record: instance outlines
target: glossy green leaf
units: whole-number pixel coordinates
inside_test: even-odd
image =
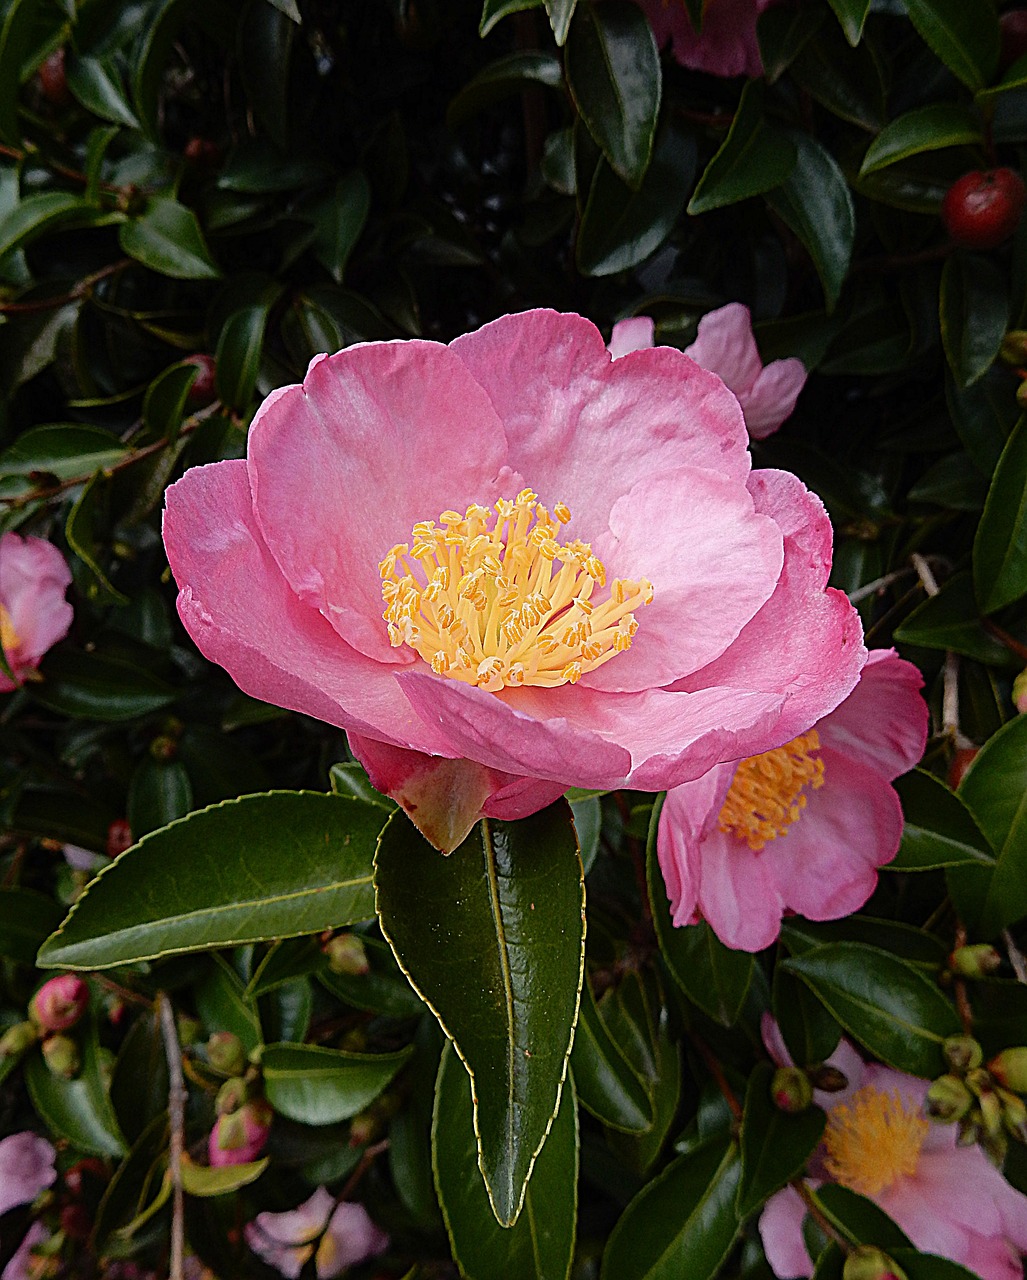
[[[293,69],[293,53],[298,37],[297,23],[283,8],[257,0],[247,5],[244,20],[237,26],[237,43],[239,67],[252,111],[265,133],[284,151],[290,150],[291,127],[291,104],[289,88]]]
[[[894,784],[902,802],[905,821],[899,853],[886,869],[900,871],[931,870],[958,865],[994,866],[994,858],[989,845],[960,796],[951,791],[942,781],[925,770],[917,769],[897,780]]]
[[[318,972],[327,962],[318,937],[299,937],[275,942],[269,948],[257,966],[245,989],[245,996],[255,999],[267,994],[281,985]]]
[[[371,858],[381,822],[381,811],[353,800],[310,792],[274,792],[228,801],[193,814],[146,837],[102,872],[72,909],[62,928],[42,947],[39,961],[44,967],[101,968],[173,953],[322,931],[369,918],[373,913]]]
[[[570,802],[584,872],[586,876],[597,858],[600,843],[602,823],[602,810],[599,798],[593,796]]]
[[[376,1054],[355,1053],[303,1044],[280,1043],[265,1045],[261,1059],[265,1092],[268,1100],[277,1112],[293,1120],[310,1125],[326,1125],[348,1119],[360,1112],[383,1091],[409,1057],[412,1050],[408,1048],[396,1053]]]
[[[872,142],[866,153],[860,171],[861,176],[887,166],[915,154],[958,145],[981,145],[981,126],[977,116],[960,105],[953,103],[935,103],[906,113],[889,123]]]
[[[848,47],[841,32],[830,25],[817,39],[805,42],[791,65],[791,76],[799,86],[834,115],[875,134],[887,124],[887,86],[880,58],[869,42],[855,49]]]
[[[821,281],[829,312],[836,304],[848,272],[855,236],[855,210],[848,184],[837,163],[827,150],[808,135],[796,132],[791,135],[796,157],[794,165],[781,184],[768,195],[768,203],[788,224],[809,251]]]
[[[958,385],[966,386],[978,381],[994,362],[1009,322],[1009,301],[1007,275],[985,256],[956,253],[947,258],[942,274],[940,294],[940,315],[942,338],[947,359]]]
[[[842,1026],[871,1053],[897,1069],[930,1079],[944,1070],[940,1044],[949,1035],[959,1033],[960,1023],[954,1009],[935,983],[916,968],[886,952],[857,942],[838,942],[824,945],[783,962],[787,969],[801,977]]]
[[[245,307],[233,313],[223,327],[217,346],[215,379],[219,397],[229,407],[238,412],[246,412],[253,398],[269,309],[265,303]]]
[[[68,57],[67,78],[69,90],[87,110],[101,119],[132,128],[140,128],[140,122],[130,105],[116,62],[112,59],[104,59],[88,56]]]
[[[836,1050],[841,1034],[841,1029],[837,1022],[805,984],[778,964],[774,969],[772,991],[772,1011],[793,1061],[802,1067],[825,1061]]]
[[[482,37],[486,36],[501,19],[511,14],[533,8],[541,7],[543,0],[484,0],[483,9],[479,27],[479,33]]]
[[[129,788],[127,803],[127,819],[134,836],[138,839],[188,814],[193,806],[193,793],[189,775],[179,760],[159,761],[147,756],[139,764],[133,773]]]
[[[782,926],[781,940],[793,954],[801,954],[827,943],[842,942],[860,942],[876,948],[929,972],[933,976],[939,972],[951,948],[937,935],[917,926],[861,914],[854,914],[835,921],[813,922],[794,915],[789,917]]]
[[[568,86],[580,115],[614,172],[631,188],[639,188],[652,154],[662,89],[661,66],[651,27],[641,10],[627,0],[607,0],[601,5],[583,4],[576,8],[565,51],[565,69]]]
[[[807,43],[817,35],[826,19],[826,14],[819,10],[801,12],[777,6],[772,6],[759,16],[757,24],[757,36],[764,69],[764,78],[768,84],[774,84],[792,63]]]
[[[174,700],[175,691],[164,681],[129,661],[100,654],[65,649],[51,652],[43,663],[44,681],[31,686],[32,697],[38,702],[61,715],[112,723],[130,720],[167,706]]]
[[[128,598],[113,586],[101,561],[102,555],[99,545],[98,528],[107,522],[109,479],[101,472],[96,472],[86,485],[72,507],[65,525],[65,536],[69,546],[89,568],[93,576],[87,592],[93,597],[122,604],[128,604]]]
[[[175,438],[186,414],[190,390],[199,373],[198,365],[190,362],[179,362],[164,370],[148,387],[143,403],[143,421],[149,432],[158,439],[165,438],[170,441]]]
[[[315,255],[337,283],[342,283],[348,260],[366,224],[371,198],[371,189],[365,174],[359,170],[352,170],[339,179],[332,193],[317,206],[313,213],[315,235],[312,247]]]
[[[247,995],[241,976],[222,955],[214,955],[204,975],[194,986],[194,998],[197,1014],[209,1032],[227,1030],[238,1037],[247,1053],[257,1050],[262,1045],[262,1031],[255,1001]]]
[[[33,0],[13,0],[6,8],[3,23],[0,27],[0,139],[14,147],[19,147],[23,139],[18,118],[18,98],[22,80],[22,68],[32,46],[41,6]]]
[[[166,1118],[169,1080],[166,1051],[159,1013],[147,1010],[131,1024],[119,1051],[110,1080],[109,1096],[121,1130],[130,1143],[136,1143],[159,1116]]]
[[[386,813],[391,813],[396,807],[395,802],[375,790],[372,785],[363,766],[354,761],[332,765],[329,771],[330,784],[334,793],[357,799],[380,808]]]
[[[906,11],[921,36],[941,61],[972,90],[980,89],[991,80],[998,59],[999,47],[999,31],[995,9],[989,0],[906,0]]]
[[[979,473],[990,480],[1009,435],[1019,415],[1019,408],[1008,393],[1008,372],[996,366],[977,382],[967,387],[959,387],[948,370],[945,383],[946,403],[953,425]]]
[[[84,482],[97,472],[113,465],[125,458],[129,451],[116,437],[106,430],[79,424],[48,424],[30,429],[0,454],[0,477],[25,477],[27,487],[31,487],[31,472],[50,473],[63,482],[81,476]]]
[[[103,1195],[95,1216],[93,1228],[95,1238],[100,1248],[106,1248],[111,1237],[119,1243],[125,1239],[169,1199],[170,1183],[165,1178],[169,1140],[168,1118],[166,1111],[153,1120],[133,1144],[125,1159],[118,1165]]]
[[[168,196],[155,196],[150,199],[141,215],[122,224],[119,230],[119,241],[124,252],[158,274],[177,279],[215,279],[221,272],[211,257],[195,212]]]
[[[475,1127],[479,1140],[479,1163],[497,1220],[512,1225],[520,1210],[526,1180],[555,1114],[569,1054],[583,971],[584,885],[569,806],[562,802],[519,822],[481,821],[455,853],[443,858],[400,812],[384,828],[375,860],[376,903],[381,925],[401,967],[454,1041],[475,1085]]]
[[[448,107],[446,119],[450,128],[456,128],[494,102],[529,85],[539,85],[555,89],[563,86],[563,72],[559,59],[551,54],[531,50],[516,52],[490,63],[474,76],[454,98]]]
[[[973,546],[973,571],[977,597],[984,613],[991,614],[1027,594],[1027,417],[1022,417],[1006,444],[993,477]]]
[[[0,892],[0,955],[19,964],[33,965],[38,947],[59,924],[63,913],[60,908],[49,896],[32,889],[1,887]]]
[[[688,214],[697,215],[763,193],[781,185],[791,174],[797,162],[797,151],[792,137],[776,126],[765,122],[763,109],[764,89],[761,80],[747,82],[727,136],[701,176],[687,208]]]
[[[979,1280],[978,1274],[947,1258],[909,1248],[892,1248],[888,1255],[901,1267],[908,1280]]]
[[[569,33],[571,23],[577,4],[577,0],[545,0],[546,7],[553,35],[557,45],[561,48],[565,43]]]
[[[81,1071],[75,1079],[69,1080],[53,1075],[46,1066],[39,1052],[30,1053],[24,1063],[25,1079],[33,1106],[54,1135],[65,1139],[84,1154],[119,1158],[126,1149],[107,1091],[95,1024],[90,1019],[81,1023],[78,1033],[82,1060]]]
[[[1019,716],[1004,726],[984,745],[962,781],[959,794],[991,845],[997,858],[983,902],[980,925],[983,937],[989,937],[1027,914],[1027,717]]]
[[[909,1240],[895,1222],[871,1200],[836,1183],[825,1183],[814,1192],[817,1203],[827,1219],[844,1237],[857,1244],[875,1245],[888,1251],[909,1246]]]
[[[830,4],[838,19],[847,40],[854,47],[858,44],[862,36],[863,27],[872,4],[872,0],[830,0]]]
[[[624,184],[604,160],[599,161],[592,180],[576,243],[577,265],[584,275],[596,277],[606,276],[639,265],[662,245],[677,223],[694,181],[697,149],[694,140],[669,126],[659,134],[651,163],[637,191]]]
[[[471,1084],[451,1045],[445,1046],[437,1080],[432,1131],[433,1165],[436,1187],[452,1249],[462,1276],[470,1280],[567,1280],[574,1253],[577,1206],[578,1160],[578,1129],[573,1080],[567,1080],[548,1137],[535,1162],[524,1195],[524,1208],[515,1225],[506,1228],[497,1222],[476,1165],[476,1142]]]
[[[676,1159],[635,1197],[616,1224],[604,1251],[601,1280],[712,1280],[735,1240],[739,1225],[735,1202],[742,1167],[736,1146],[719,1136],[714,1136],[690,1152]]]
[[[140,44],[133,61],[132,96],[137,115],[147,135],[156,142],[159,137],[158,106],[174,43],[181,25],[187,16],[194,0],[158,0],[157,6],[148,12],[146,23],[142,30]]]
[[[270,1163],[269,1157],[249,1162],[218,1167],[212,1167],[196,1164],[186,1156],[182,1163],[182,1186],[187,1195],[199,1197],[212,1197],[231,1193],[255,1181],[263,1173]]]
[[[951,650],[989,665],[1015,667],[1016,663],[1005,646],[985,629],[981,620],[970,572],[955,574],[944,583],[937,595],[925,599],[893,633],[898,643],[934,649]]]
[[[425,1010],[424,1003],[400,970],[390,949],[386,944],[373,937],[364,936],[363,943],[369,967],[368,973],[355,975],[334,973],[329,969],[322,969],[318,976],[323,986],[340,999],[354,1007],[397,1018],[421,1017]]]
[[[740,1141],[741,1171],[736,1204],[739,1216],[744,1219],[764,1203],[772,1194],[801,1173],[821,1138],[826,1120],[824,1112],[815,1105],[798,1114],[788,1114],[775,1106],[771,1096],[771,1083],[775,1070],[770,1063],[761,1063],[751,1075],[745,1097]]]
[[[583,1106],[607,1126],[627,1132],[641,1132],[652,1126],[654,1115],[652,1101],[642,1081],[624,1053],[609,1033],[597,1008],[587,981],[582,988],[580,1011],[571,1058],[579,1100]]]
[[[48,191],[27,196],[0,218],[0,257],[27,245],[46,232],[61,224],[92,220],[95,212],[82,197],[58,191]]]

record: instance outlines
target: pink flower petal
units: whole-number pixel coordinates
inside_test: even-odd
[[[655,326],[651,316],[637,316],[618,321],[613,326],[608,347],[611,357],[615,360],[631,352],[653,347]]]
[[[890,780],[906,772],[920,761],[926,744],[929,716],[927,706],[920,692],[924,680],[914,664],[898,658],[893,650],[872,650],[869,655],[858,684],[848,698],[817,726],[822,743],[866,764]]]
[[[760,851],[752,851],[745,842],[715,826],[707,835],[700,848],[700,877],[699,896],[700,910],[720,940],[731,948],[755,952],[772,944],[780,933],[784,902],[777,886],[773,858],[768,847]]]
[[[37,1219],[31,1225],[16,1251],[12,1256],[0,1276],[0,1280],[38,1280],[39,1272],[37,1265],[39,1261],[32,1253],[50,1238],[50,1233],[44,1224]]]
[[[772,362],[762,369],[750,388],[739,396],[749,435],[755,439],[764,439],[777,429],[791,414],[807,379],[807,372],[802,360],[793,357]]]
[[[759,1219],[759,1232],[768,1261],[778,1280],[792,1280],[813,1276],[814,1265],[805,1244],[803,1233],[805,1207],[799,1194],[791,1187],[787,1187],[770,1198]]]
[[[671,789],[667,794],[660,816],[657,838],[657,851],[670,905],[673,924],[679,927],[694,923],[697,916],[701,870],[701,843],[710,822],[719,811],[734,773],[732,765],[720,765],[695,780]]]
[[[325,1228],[335,1202],[334,1197],[323,1187],[319,1187],[308,1200],[293,1210],[280,1213],[265,1211],[245,1226],[244,1233],[249,1248],[289,1280],[297,1280],[309,1253],[311,1244]]]
[[[379,1255],[388,1248],[389,1238],[373,1221],[364,1206],[359,1203],[343,1202],[338,1205],[330,1220],[327,1232],[317,1252],[316,1269],[319,1280],[331,1280],[368,1258]]]
[[[763,368],[753,333],[750,310],[741,303],[730,303],[703,316],[699,321],[696,340],[684,352],[704,368],[717,374],[736,396],[751,389]]]
[[[73,607],[65,600],[65,592],[72,580],[68,566],[59,550],[44,539],[9,532],[0,537],[0,602],[7,611],[9,623],[17,637],[17,642],[7,655],[9,663],[18,677],[37,667],[40,659],[55,643],[66,635],[73,619]],[[6,676],[0,675],[0,691],[8,691],[15,687]]]
[[[51,1143],[44,1138],[30,1131],[23,1131],[11,1135],[0,1141],[0,1216],[16,1205],[29,1204],[43,1190],[50,1186],[56,1179],[55,1159],[56,1153]]]

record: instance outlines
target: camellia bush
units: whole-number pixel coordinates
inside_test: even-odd
[[[0,1279],[5,1280],[386,1280],[1023,1280],[1027,1239],[1027,429],[1027,9],[997,0],[401,0],[0,0]]]

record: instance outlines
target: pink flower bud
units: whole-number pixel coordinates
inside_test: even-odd
[[[796,1113],[806,1110],[813,1102],[813,1088],[805,1072],[795,1066],[787,1066],[776,1069],[771,1084],[771,1096],[775,1106],[786,1113]]]
[[[49,980],[36,992],[29,1006],[30,1017],[45,1032],[61,1032],[73,1027],[80,1019],[88,1006],[89,990],[84,980],[75,974],[63,974]]]
[[[255,1098],[232,1113],[219,1115],[208,1141],[209,1162],[212,1168],[247,1163],[256,1159],[265,1146],[273,1117],[273,1110],[263,1098]]]
[[[363,976],[369,972],[369,965],[364,945],[359,936],[351,933],[343,933],[331,938],[324,948],[332,972],[352,976]]]

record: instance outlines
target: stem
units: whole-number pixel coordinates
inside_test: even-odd
[[[694,1047],[701,1057],[723,1096],[736,1122],[741,1122],[743,1114],[743,1108],[726,1078],[719,1062],[707,1044],[693,1032],[689,1032],[690,1038]]]
[[[983,618],[982,622],[985,629],[1003,644],[1022,661],[1027,662],[1027,646],[1017,640],[1003,628],[989,618]]]
[[[853,1251],[853,1241],[842,1234],[825,1214],[813,1191],[802,1178],[796,1178],[790,1183],[802,1200],[810,1216],[827,1238],[831,1240],[847,1255]]]
[[[166,995],[162,991],[157,998],[169,1074],[169,1092],[170,1152],[169,1169],[173,1191],[169,1280],[184,1280],[184,1196],[182,1176],[182,1162],[184,1147],[185,1106],[187,1097],[182,1068],[182,1057],[172,1007]]]
[[[27,302],[0,303],[0,314],[32,313],[56,308],[78,300],[90,293],[94,285],[104,279],[121,271],[131,264],[131,259],[123,258],[92,274],[83,278],[75,287],[65,294]]]
[[[973,1023],[973,1017],[965,980],[961,977],[956,976],[953,983],[954,999],[964,1035],[968,1037],[972,1037]],[[957,922],[954,938],[954,949],[958,950],[967,944],[968,937],[966,928],[961,922]]]
[[[960,738],[959,721],[959,693],[958,689],[959,663],[958,656],[950,651],[946,651],[943,679],[942,728],[944,736],[956,741]],[[926,594],[930,597],[936,596],[940,589],[926,560],[918,553],[913,553],[910,558]]]

